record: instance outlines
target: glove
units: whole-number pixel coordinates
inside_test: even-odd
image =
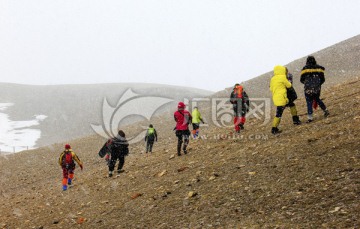
[[[83,169],[83,165],[79,165],[81,169],[82,171]]]
[[[110,155],[108,154],[106,154],[105,159],[107,161],[109,161],[110,157]]]

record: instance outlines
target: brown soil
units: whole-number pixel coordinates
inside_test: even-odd
[[[95,136],[70,142],[74,150],[83,161],[85,166],[83,171],[76,170],[74,184],[68,191],[61,191],[62,172],[56,161],[64,145],[60,144],[27,152],[1,157],[0,204],[0,227],[7,228],[186,228],[360,228],[360,207],[359,203],[360,187],[360,104],[360,81],[356,80],[324,90],[322,94],[331,114],[328,118],[324,118],[319,110],[315,112],[315,119],[313,123],[295,126],[291,123],[289,111],[285,111],[281,125],[282,133],[276,137],[270,134],[270,124],[262,128],[255,120],[249,120],[244,131],[239,135],[232,135],[233,130],[229,128],[201,128],[201,134],[206,135],[207,139],[191,140],[189,155],[175,156],[176,138],[168,126],[158,124],[160,131],[160,137],[154,148],[154,154],[147,157],[141,153],[144,147],[142,143],[130,146],[131,155],[127,157],[124,168],[125,172],[111,178],[107,177],[106,163],[96,155],[105,140]],[[301,98],[296,103],[301,114],[305,114],[305,101]],[[302,115],[301,119],[305,122],[306,116]]]

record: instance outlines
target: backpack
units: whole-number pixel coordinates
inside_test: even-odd
[[[287,98],[289,99],[289,103],[290,103],[294,102],[297,98],[297,94],[294,88],[292,86],[291,88],[287,88]]]
[[[240,98],[242,102],[243,98],[243,87],[241,85],[237,85],[237,86],[233,88],[233,92],[231,94],[230,102],[233,104],[237,104],[240,100]]]
[[[243,87],[240,85],[239,85],[235,87],[234,90],[234,97],[237,98],[242,98],[243,96]]]
[[[148,131],[147,135],[147,139],[150,141],[154,141],[155,137],[155,129],[153,128],[149,128]]]
[[[75,163],[74,163],[71,151],[64,151],[64,154],[62,160],[62,165],[67,169],[74,167]]]

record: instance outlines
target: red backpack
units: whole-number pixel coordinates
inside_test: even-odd
[[[62,163],[64,167],[65,166],[67,168],[69,168],[73,166],[74,164],[74,163],[71,151],[64,151],[65,153],[62,159]]]

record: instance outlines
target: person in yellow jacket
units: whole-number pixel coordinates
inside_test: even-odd
[[[194,139],[196,139],[198,136],[199,132],[200,122],[204,124],[204,122],[202,118],[201,114],[198,109],[198,107],[194,107],[193,111],[192,112],[192,124],[193,128],[192,133]]]
[[[292,85],[287,78],[287,69],[283,66],[278,65],[274,67],[274,75],[271,79],[270,84],[270,91],[272,92],[272,96],[273,102],[276,107],[276,115],[274,118],[272,125],[272,131],[271,129],[272,134],[276,134],[280,133],[278,127],[280,123],[283,112],[286,106],[290,105],[290,110],[292,117],[293,115],[294,124],[300,124],[300,122],[297,115],[296,105],[292,102],[289,104],[289,100],[287,96],[287,90],[291,88],[293,86]],[[294,123],[296,118],[298,122]]]
[[[63,176],[62,185],[63,191],[67,191],[67,186],[72,184],[72,179],[74,178],[75,162],[76,161],[82,170],[83,169],[83,165],[79,158],[78,157],[72,150],[70,145],[66,143],[65,148],[65,149],[61,154],[58,161],[63,170]]]

